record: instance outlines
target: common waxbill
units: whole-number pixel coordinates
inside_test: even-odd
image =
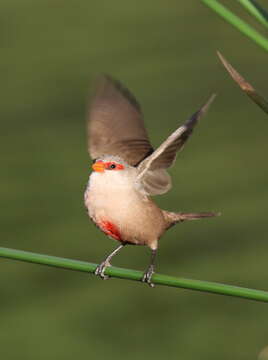
[[[111,258],[127,244],[136,245],[147,245],[151,250],[152,254],[150,264],[141,280],[153,286],[151,279],[154,272],[154,265],[159,239],[171,226],[183,221],[216,216],[218,214],[212,212],[196,213],[175,213],[160,209],[151,198],[151,196],[166,193],[171,187],[171,179],[166,169],[174,163],[177,153],[183,146],[199,119],[206,111],[213,100],[215,95],[210,97],[207,103],[173,133],[155,150],[150,143],[144,124],[141,109],[134,96],[119,82],[109,76],[103,75],[98,80],[95,92],[90,105],[88,119],[88,149],[93,162],[92,169],[85,193],[85,204],[89,216],[99,229],[112,239],[117,240],[120,244],[96,269],[95,274],[106,280],[105,270],[110,264]]]

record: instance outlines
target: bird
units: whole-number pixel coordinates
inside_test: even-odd
[[[167,171],[175,162],[177,152],[182,149],[198,121],[205,113],[214,99],[215,95],[211,96],[207,102],[182,125],[177,128],[158,148],[154,149],[151,144],[144,123],[142,110],[134,95],[120,82],[109,75],[104,74],[99,76],[96,82],[94,94],[91,98],[87,118],[87,128],[88,150],[89,154],[92,159],[92,171],[89,178],[84,195],[84,201],[89,217],[100,230],[110,238],[119,242],[115,250],[111,253],[96,267],[95,274],[104,279],[108,278],[104,271],[111,265],[111,260],[125,245],[143,245],[151,248],[151,257],[149,265],[141,280],[153,287],[152,277],[155,271],[155,262],[159,240],[164,233],[175,224],[188,220],[212,217],[220,214],[213,212],[190,213],[178,212],[172,212],[160,209],[157,204],[153,201],[152,196],[164,194],[171,189],[171,178]]]

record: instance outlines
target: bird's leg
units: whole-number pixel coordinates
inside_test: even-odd
[[[95,271],[95,275],[101,276],[100,277],[104,280],[105,280],[109,278],[109,276],[104,274],[105,271],[107,267],[111,266],[110,262],[111,258],[121,250],[125,245],[126,244],[122,244],[116,248],[112,253],[107,256],[103,262],[98,265]]]
[[[151,278],[154,273],[155,263],[156,256],[157,252],[157,249],[152,249],[151,256],[151,260],[149,266],[145,272],[143,276],[142,281],[148,283],[149,286],[154,287],[155,285],[151,282]]]

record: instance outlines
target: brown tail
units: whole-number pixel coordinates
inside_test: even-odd
[[[191,213],[176,213],[167,211],[163,211],[165,219],[166,219],[167,223],[167,229],[176,224],[177,223],[182,222],[186,220],[194,220],[203,218],[207,218],[212,217],[219,216],[222,214],[220,213],[211,212]]]

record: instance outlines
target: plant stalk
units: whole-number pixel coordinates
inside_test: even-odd
[[[266,291],[259,290],[212,282],[182,278],[158,274],[154,274],[152,278],[153,283],[155,284],[167,286],[194,290],[222,295],[230,296],[264,302],[268,302],[268,292]],[[24,251],[0,247],[0,257],[27,262],[39,264],[88,273],[94,273],[96,269],[97,264],[76,260],[52,256]],[[119,268],[113,266],[106,269],[105,274],[112,277],[137,281],[141,281],[143,274],[141,271]]]
[[[248,37],[265,50],[268,51],[268,40],[256,30],[253,28],[243,20],[241,19],[216,0],[202,0],[203,4],[204,3],[213,10],[219,15],[236,28],[242,33]]]

